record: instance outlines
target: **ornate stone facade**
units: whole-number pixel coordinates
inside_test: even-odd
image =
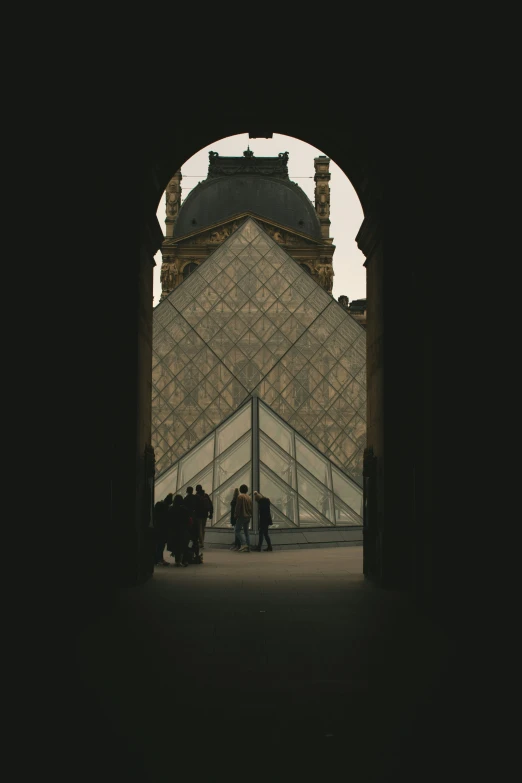
[[[166,236],[168,237],[172,236],[174,226],[181,204],[181,183],[182,175],[180,170],[178,170],[168,184],[165,195],[166,199]]]
[[[333,239],[329,237],[330,215],[329,158],[322,156],[315,159],[315,209],[319,223],[321,239],[315,238],[281,223],[266,220],[266,216],[247,209],[236,214],[233,219],[212,225],[195,228],[194,232],[176,236],[176,222],[180,209],[182,171],[177,172],[169,183],[166,193],[166,236],[162,246],[161,301],[186,278],[186,270],[189,264],[199,265],[249,217],[254,217],[282,248],[291,256],[331,295],[334,275],[332,262],[335,249]],[[218,153],[210,152],[208,175],[204,183],[224,177],[247,176],[268,177],[272,180],[282,180],[307,198],[296,183],[289,182],[288,173],[288,153],[284,152],[273,158],[256,158],[248,148],[242,158],[220,157]]]
[[[320,156],[314,159],[315,173],[314,180],[316,184],[315,191],[315,206],[321,226],[321,233],[324,239],[329,239],[330,219],[330,188],[329,183],[331,176],[329,169],[330,159],[325,156]]]

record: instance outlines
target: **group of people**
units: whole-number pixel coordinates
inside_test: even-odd
[[[249,529],[252,516],[252,500],[249,494],[247,485],[244,484],[234,490],[234,494],[231,503],[231,525],[234,526],[235,540],[231,550],[243,553],[251,551]],[[257,547],[253,547],[253,551],[262,551],[263,538],[266,540],[267,547],[263,551],[273,551],[268,529],[273,524],[270,499],[254,490],[254,497],[259,507],[259,538]]]
[[[171,553],[177,567],[185,567],[192,563],[198,564],[203,562],[203,552],[207,520],[213,518],[213,503],[208,495],[198,483],[194,494],[194,487],[188,486],[184,497],[180,494],[169,493],[164,499],[157,502],[154,508],[154,524],[156,532],[155,564],[166,566],[171,565],[164,559],[165,550]]]
[[[164,499],[157,502],[154,507],[154,523],[156,534],[155,565],[167,566],[171,564],[165,558],[165,551],[170,552],[177,567],[185,567],[190,564],[202,563],[204,543],[207,520],[213,518],[214,508],[209,496],[198,483],[195,490],[189,486],[184,497],[180,494],[169,493]],[[252,551],[273,551],[268,529],[272,521],[270,499],[254,490],[254,498],[259,507],[259,538],[257,547],[251,548],[249,529],[253,513],[252,502],[247,485],[243,484],[235,489],[231,503],[231,524],[234,528],[235,540],[231,550],[243,553]],[[264,538],[268,547],[262,550]]]

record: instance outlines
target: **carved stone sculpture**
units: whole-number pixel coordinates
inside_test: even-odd
[[[228,238],[233,231],[237,228],[237,224],[235,223],[231,225],[224,226],[210,233],[208,240],[209,242],[214,243],[222,242]]]
[[[162,293],[169,293],[174,288],[175,280],[175,273],[177,270],[177,264],[169,259],[168,261],[164,261],[162,265],[160,276],[162,287]]]
[[[318,271],[318,275],[320,284],[329,294],[332,290],[333,284],[333,278],[334,274],[332,266],[324,264],[319,267]]]
[[[172,219],[177,217],[179,211],[181,200],[181,171],[177,171],[168,184],[166,191],[166,211],[168,218]]]
[[[177,216],[179,209],[179,193],[175,191],[171,191],[167,193],[167,213],[169,217],[173,217]]]

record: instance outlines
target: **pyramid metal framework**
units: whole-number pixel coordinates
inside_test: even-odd
[[[153,359],[152,442],[156,455],[157,489],[162,475],[232,415],[253,394],[307,442],[361,487],[363,452],[366,440],[366,331],[289,256],[253,219],[248,218],[196,271],[155,308],[153,316]]]

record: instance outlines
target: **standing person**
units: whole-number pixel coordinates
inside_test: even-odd
[[[167,514],[168,520],[168,549],[173,553],[176,567],[187,566],[188,547],[190,532],[190,514],[188,509],[185,505],[182,495],[178,494],[174,498],[173,502],[168,508]]]
[[[202,485],[198,484],[196,487],[195,514],[199,532],[199,542],[200,550],[204,548],[204,542],[207,519],[212,519],[213,513],[213,504],[208,494],[203,490]]]
[[[191,562],[198,563],[200,555],[199,550],[199,529],[196,520],[196,504],[197,502],[193,487],[187,486],[186,493],[184,500],[184,506],[188,509],[191,521],[189,524],[189,546],[192,542],[192,547],[188,546],[187,553],[187,563]]]
[[[156,533],[156,548],[155,565],[159,565],[168,566],[169,564],[164,558],[164,552],[167,541],[167,515],[168,509],[172,502],[173,493],[168,493],[164,499],[156,503],[154,507],[154,525]]]
[[[273,523],[271,512],[271,500],[260,493],[254,490],[254,499],[258,502],[259,510],[259,539],[258,546],[254,548],[254,551],[261,551],[264,536],[268,547],[262,551],[272,551],[272,546],[268,531],[268,527]]]
[[[249,526],[252,515],[252,501],[248,494],[248,485],[242,484],[239,489],[239,493],[236,500],[235,511],[236,526],[235,528],[236,536],[239,538],[241,545],[239,552],[250,552],[250,545]]]
[[[237,551],[241,548],[241,543],[239,538],[235,532],[236,519],[235,518],[235,509],[237,498],[239,494],[239,488],[235,488],[234,491],[233,497],[230,504],[231,508],[230,521],[231,526],[234,528],[235,537],[233,546],[231,547],[231,551]]]

